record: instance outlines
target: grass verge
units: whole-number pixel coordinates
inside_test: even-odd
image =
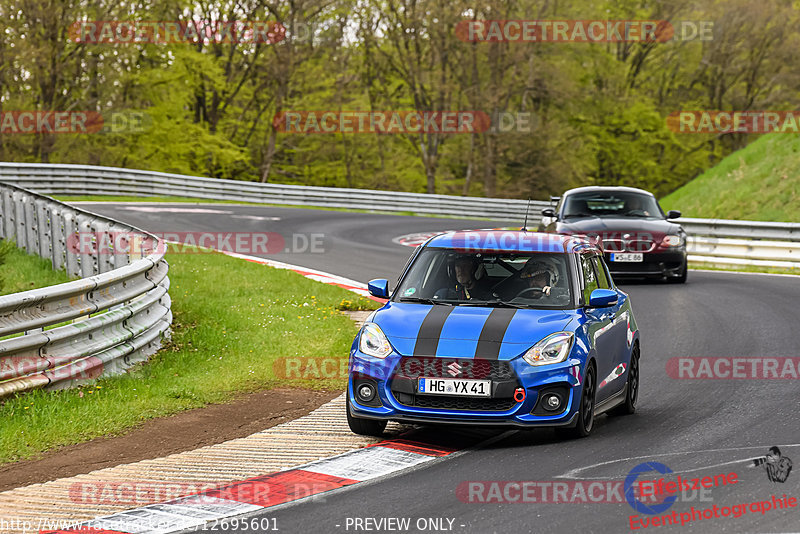
[[[347,358],[356,329],[353,322],[338,309],[376,309],[378,303],[355,296],[342,288],[311,281],[292,271],[276,269],[215,253],[169,254],[172,306],[174,317],[172,341],[146,364],[138,366],[122,376],[106,378],[77,389],[61,391],[33,391],[6,399],[0,405],[0,464],[16,461],[59,446],[83,442],[99,436],[117,435],[146,419],[163,416],[212,403],[226,402],[239,393],[289,386],[325,389],[344,387],[345,378],[285,380],[272,368],[284,358]]]
[[[800,179],[796,171],[800,163],[800,139],[797,135],[775,134],[761,137],[744,148],[729,155],[715,166],[664,198],[660,202],[664,209],[679,209],[687,217],[793,222],[800,222]]]
[[[54,271],[51,266],[51,262],[34,255],[30,255],[15,246],[14,242],[0,240],[0,295],[4,295],[67,282],[69,278],[64,270]]]
[[[781,268],[757,266],[734,266],[715,264],[696,263],[690,261],[689,266],[690,270],[697,270],[720,271],[746,273],[759,273],[789,275],[800,276],[800,270],[794,269]]]

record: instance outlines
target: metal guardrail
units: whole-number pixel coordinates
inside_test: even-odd
[[[470,217],[483,217],[492,219],[522,221],[528,201],[516,199],[493,199],[357,189],[288,185],[217,179],[118,168],[77,165],[0,163],[0,180],[12,183],[48,194],[85,195],[181,196],[205,199],[291,205],[356,209]],[[550,202],[532,201],[530,211],[532,217],[538,217],[540,212]]]
[[[681,218],[675,221],[680,224],[688,233],[693,235],[723,238],[783,241],[795,241],[800,242],[800,223],[772,222],[737,220],[686,218]]]
[[[160,243],[156,237],[131,226],[68,205],[16,186],[0,182],[0,238],[13,241],[23,250],[50,260],[54,269],[65,269],[68,274],[81,279],[53,286],[0,296],[0,397],[37,387],[62,388],[103,375],[119,373],[139,361],[145,360],[159,348],[163,338],[168,336],[172,317],[167,263],[164,259],[163,245],[154,247],[150,254],[140,242]],[[97,243],[88,238],[80,247],[71,236],[94,236],[101,234],[123,235],[109,254],[92,253]]]
[[[273,204],[358,209],[391,212],[407,212],[458,217],[479,217],[522,224],[528,204],[527,200],[455,196],[339,188],[273,184],[217,179],[119,168],[60,164],[0,163],[0,181],[6,181],[44,193],[70,195],[182,196],[203,199]],[[689,249],[691,262],[697,263],[727,265],[747,265],[788,268],[800,268],[800,248],[785,243],[800,243],[800,224],[749,221],[682,218],[678,220],[690,236]],[[547,201],[531,201],[528,218],[530,227],[535,227],[541,219],[541,210],[552,205]]]
[[[786,269],[800,269],[800,241],[781,241],[732,239],[698,236],[690,236],[688,246],[689,258],[690,262],[713,265],[726,266],[743,266],[766,267]]]

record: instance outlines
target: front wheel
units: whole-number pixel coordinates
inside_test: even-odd
[[[639,345],[637,342],[632,352],[628,371],[627,386],[627,390],[625,402],[619,406],[609,411],[609,415],[629,415],[635,413],[640,381],[639,364],[640,352]]]
[[[350,430],[355,433],[361,435],[377,437],[381,436],[388,422],[384,420],[377,420],[360,418],[356,417],[351,414],[350,405],[349,401],[346,401],[347,405],[347,420]]]
[[[576,423],[574,427],[568,428],[556,428],[556,432],[560,437],[569,438],[581,438],[589,436],[594,426],[594,416],[596,385],[596,379],[594,367],[590,364],[587,369],[580,401],[580,405]]]

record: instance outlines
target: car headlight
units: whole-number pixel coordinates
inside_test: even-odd
[[[683,244],[683,237],[679,235],[666,235],[663,239],[661,245],[664,247],[675,247],[679,246]]]
[[[538,342],[524,354],[523,359],[531,365],[536,366],[562,362],[566,359],[570,351],[574,337],[572,332],[557,332],[546,337]]]
[[[392,353],[392,348],[387,338],[378,325],[374,323],[365,323],[360,334],[359,348],[362,353],[379,358],[385,358]]]

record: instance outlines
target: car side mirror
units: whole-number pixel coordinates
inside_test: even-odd
[[[389,283],[387,279],[374,279],[368,282],[368,290],[370,294],[376,297],[383,298],[389,298],[389,292],[388,285]]]
[[[556,216],[555,212],[553,208],[547,208],[541,211],[541,215],[545,217],[555,218]]]
[[[669,210],[666,215],[667,220],[668,219],[675,219],[680,217],[681,215],[681,211],[675,210]]]
[[[618,301],[618,295],[615,291],[607,289],[594,289],[590,295],[589,302],[589,307],[594,308],[610,307],[616,305]]]

